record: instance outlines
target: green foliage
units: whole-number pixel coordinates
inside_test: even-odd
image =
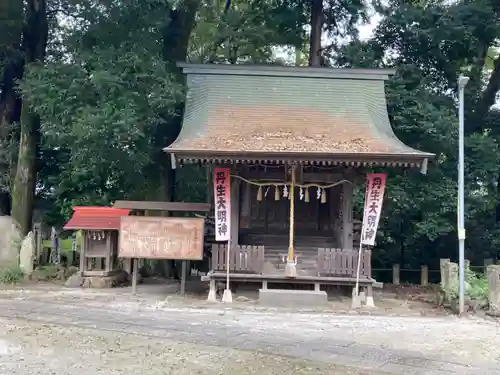
[[[458,74],[465,73],[472,78],[466,89],[467,135],[465,142],[466,167],[466,197],[467,257],[477,263],[490,256],[495,256],[500,234],[496,210],[499,198],[497,190],[500,160],[499,139],[495,133],[499,123],[492,110],[487,123],[475,124],[478,118],[473,115],[487,93],[483,92],[485,81],[493,79],[487,69],[491,65],[480,58],[483,45],[485,56],[496,58],[491,49],[500,33],[497,10],[492,2],[480,1],[451,3],[442,1],[423,2],[413,1],[402,3],[396,0],[376,9],[385,17],[375,29],[373,38],[367,41],[354,41],[341,49],[339,58],[332,63],[342,66],[396,68],[396,74],[387,86],[388,109],[392,125],[397,136],[410,146],[436,154],[436,158],[431,162],[426,177],[415,171],[389,170],[388,190],[378,240],[378,260],[383,267],[395,261],[409,267],[418,267],[421,263],[437,268],[439,258],[456,257],[456,230],[458,123],[456,112],[456,79]]]
[[[56,265],[47,265],[43,266],[37,267],[36,272],[37,279],[42,281],[46,281],[55,280],[59,278],[60,273],[60,269],[61,268]]]
[[[467,280],[466,295],[472,298],[484,300],[487,300],[489,295],[488,280],[484,276],[474,275],[466,276]]]
[[[18,266],[9,266],[11,267],[0,268],[0,284],[16,284],[24,280],[24,273],[22,269]]]
[[[51,14],[64,9],[64,24],[52,15],[47,60],[42,64],[28,65],[19,89],[41,118],[37,195],[50,208],[49,221],[60,224],[70,216],[72,205],[103,205],[118,199],[168,199],[166,191],[173,183],[168,171],[168,159],[160,150],[174,140],[179,130],[185,87],[172,63],[185,57],[192,62],[241,63],[287,63],[274,59],[273,52],[276,48],[305,51],[312,6],[310,0],[233,0],[227,10],[224,1],[200,1],[192,0],[100,1],[98,7],[90,0],[50,2]],[[472,77],[466,89],[466,203],[467,257],[476,262],[495,255],[500,242],[500,148],[500,110],[491,107],[500,86],[500,77],[495,76],[495,66],[499,66],[500,8],[493,0],[454,2],[440,0],[375,2],[375,10],[382,19],[369,40],[359,41],[357,27],[366,21],[368,10],[360,0],[323,0],[324,19],[323,30],[328,39],[322,51],[326,65],[346,67],[393,68],[397,71],[386,87],[389,115],[396,135],[410,146],[436,154],[425,177],[413,170],[390,169],[388,189],[374,259],[383,266],[398,262],[408,267],[418,267],[422,262],[436,269],[440,257],[456,257],[457,134],[456,97],[456,77],[462,72]],[[176,199],[180,201],[205,201],[208,178],[203,167],[187,166],[176,171]],[[5,41],[21,23],[8,23],[10,34],[0,33],[0,74],[20,54]],[[0,128],[0,146],[10,146],[5,158],[17,153],[17,137],[3,137]],[[7,191],[10,177],[1,164],[10,165],[0,156],[0,180]],[[187,55],[175,37],[187,30],[190,35]],[[189,28],[189,17],[182,11],[197,8],[193,33]],[[363,190],[358,188],[356,212],[360,211]],[[16,134],[17,122],[6,133]],[[4,99],[0,95],[0,113]]]
[[[179,169],[177,173],[177,184],[176,188],[177,192],[177,198],[179,201],[192,202],[206,202],[207,200],[208,184],[211,182],[205,168],[201,168],[197,166],[186,165]]]
[[[72,252],[72,240],[73,239],[70,238],[66,239],[60,239],[60,243],[59,244],[61,253],[67,253]],[[44,240],[42,244],[43,248],[51,248],[52,246],[52,241],[50,240]],[[77,241],[77,245],[76,252],[80,252],[80,246],[81,246]]]
[[[128,197],[145,199],[152,184],[147,179],[156,177],[158,168],[151,168],[157,154],[166,144],[161,144],[161,137],[175,130],[172,120],[178,116],[177,107],[183,97],[184,89],[162,57],[163,52],[162,33],[169,23],[170,1],[150,1],[144,2],[103,2],[98,9],[82,4],[75,23],[67,25],[64,43],[66,55],[43,65],[29,66],[20,87],[42,119],[40,152],[44,162],[40,170],[40,195],[53,203],[52,221],[60,223],[68,218],[74,205],[100,205]]]
[[[488,281],[486,277],[482,274],[478,274],[474,272],[469,269],[466,269],[465,276],[465,296],[473,299],[488,300],[489,292],[488,285]],[[458,298],[459,293],[458,286],[458,281],[452,285],[451,291],[451,297],[455,299]]]

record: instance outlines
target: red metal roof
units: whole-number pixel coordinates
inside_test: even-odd
[[[73,215],[63,228],[66,230],[119,230],[120,226],[120,218],[129,214],[130,210],[126,209],[120,209],[112,207],[105,207],[87,206],[83,207],[73,207]]]

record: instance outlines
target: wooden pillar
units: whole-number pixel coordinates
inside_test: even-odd
[[[41,265],[43,246],[42,225],[41,223],[36,223],[33,225],[33,229],[35,236],[35,241],[36,251],[35,249],[36,255],[36,259],[37,265]]]
[[[395,285],[399,285],[400,283],[400,265],[398,264],[394,264],[393,267],[393,284]]]
[[[131,259],[132,264],[133,262],[132,279],[132,293],[135,294],[136,294],[137,289],[138,273],[138,259]]]
[[[87,263],[86,260],[86,251],[88,247],[87,238],[88,238],[87,234],[88,232],[84,230],[82,232],[81,246],[80,253],[80,273],[83,277],[86,270]]]
[[[181,267],[181,275],[180,294],[181,296],[185,296],[186,283],[187,273],[187,262],[186,260],[182,260]]]
[[[207,181],[207,201],[212,207],[212,208],[216,207],[213,205],[215,204],[214,199],[214,192],[213,187],[214,184],[213,167],[209,166],[206,167],[206,171],[207,177],[206,175]]]
[[[230,239],[231,246],[235,246],[239,245],[239,222],[240,200],[240,179],[231,179],[231,193],[230,197],[231,201],[230,208],[230,233],[231,241]]]
[[[239,224],[241,228],[250,228],[251,206],[251,185],[248,183],[244,183],[241,189],[242,193],[241,204],[240,211],[241,211],[239,216],[240,224]]]
[[[421,286],[427,286],[428,284],[428,266],[426,265],[422,265],[421,268]]]
[[[291,164],[291,183],[289,191],[290,210],[289,219],[290,220],[289,227],[289,244],[288,251],[287,264],[288,264],[294,261],[295,254],[294,253],[294,239],[295,209],[295,189],[296,169],[297,169],[295,164]]]
[[[349,183],[344,183],[342,186],[342,198],[341,205],[340,209],[342,210],[342,241],[341,241],[343,249],[353,249],[353,214],[352,216],[353,206],[352,202],[353,200],[353,185]]]
[[[113,267],[112,263],[113,255],[113,248],[112,233],[111,231],[107,231],[105,232],[106,238],[106,247],[107,251],[105,259],[105,269],[106,275],[110,273]]]

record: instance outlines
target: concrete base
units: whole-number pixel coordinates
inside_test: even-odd
[[[209,292],[207,299],[208,302],[216,302],[217,300],[216,290],[214,289],[210,289]]]
[[[296,266],[295,263],[291,262],[287,262],[286,266],[285,267],[285,276],[293,278],[297,276]]]
[[[359,295],[361,303],[364,304],[366,303],[366,293],[364,291],[360,291],[362,292],[359,292]]]
[[[367,307],[374,308],[375,306],[373,296],[370,296],[366,297],[366,299],[365,306]]]
[[[356,293],[356,288],[353,288],[352,293],[352,298],[351,309],[357,309],[363,307],[363,306],[372,308],[375,307],[372,291],[371,287],[368,287],[366,293],[365,291],[361,291],[357,296]]]
[[[121,275],[113,275],[111,276],[101,276],[83,277],[82,287],[86,288],[90,288],[103,289],[116,287],[120,285],[122,279]]]
[[[277,307],[308,307],[327,306],[327,293],[324,291],[312,291],[294,290],[272,289],[259,289],[259,302],[261,305]]]
[[[227,303],[232,303],[232,293],[230,289],[225,289],[223,294],[222,301],[222,302]]]
[[[361,295],[357,295],[356,292],[356,288],[353,288],[352,292],[352,296],[351,309],[356,309],[361,308],[362,304],[362,299]]]

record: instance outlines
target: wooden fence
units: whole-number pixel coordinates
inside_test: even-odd
[[[238,245],[239,246],[232,247],[229,256],[230,271],[238,273],[255,273],[260,274],[263,272],[264,264],[264,246]],[[212,245],[212,269],[215,271],[226,271],[227,267],[226,263],[227,245],[217,244]]]
[[[78,257],[81,245],[78,231],[72,233],[71,237],[67,238],[61,238],[59,232],[53,228],[50,234],[42,231],[41,226],[36,224],[35,223],[33,231],[35,239],[36,253],[37,264],[41,265],[48,264],[52,264],[67,263],[67,265],[78,265]]]
[[[390,268],[373,268],[372,273],[377,281],[387,282],[391,282],[392,284],[399,285],[403,283],[412,284],[419,284],[423,286],[440,282],[440,269],[431,269],[426,265],[422,265],[420,269],[406,268],[401,268],[399,264],[395,264]],[[484,273],[488,265],[495,263],[493,259],[484,259],[484,266],[469,266],[470,270],[477,273]]]
[[[318,248],[318,272],[320,276],[333,276],[356,277],[358,260],[358,251],[350,249],[322,248]],[[360,277],[367,278],[371,278],[371,250],[364,250],[361,256],[360,271]]]

